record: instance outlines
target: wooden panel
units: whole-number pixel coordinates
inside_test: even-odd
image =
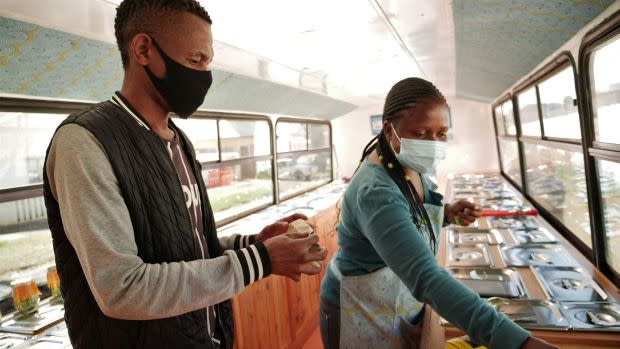
[[[300,283],[283,277],[273,275],[257,282],[247,287],[242,294],[232,299],[235,324],[235,348],[240,349],[292,349],[301,348],[319,324],[319,311],[320,283],[325,272],[328,261],[338,249],[335,227],[337,223],[338,211],[333,207],[319,213],[309,219],[320,239],[320,245],[327,248],[329,253],[320,275],[312,276],[303,275]]]
[[[291,335],[288,305],[286,301],[287,297],[287,291],[285,278],[278,276],[271,276],[246,287],[245,291],[232,300],[234,309],[236,348],[287,348],[291,341]]]

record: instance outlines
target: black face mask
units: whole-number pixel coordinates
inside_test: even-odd
[[[206,95],[212,83],[212,76],[211,71],[203,71],[189,68],[177,62],[168,56],[160,47],[152,37],[151,39],[154,46],[160,54],[165,64],[166,70],[166,76],[162,79],[157,77],[153,73],[147,66],[144,67],[153,84],[165,100],[169,103],[173,112],[183,118],[187,118],[196,111],[203,102]]]

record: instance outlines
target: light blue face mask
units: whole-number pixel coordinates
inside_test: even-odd
[[[447,151],[447,142],[435,141],[417,140],[405,138],[400,138],[396,132],[394,126],[392,125],[396,138],[400,141],[400,152],[395,156],[401,165],[422,174],[433,174],[438,163],[445,158]]]

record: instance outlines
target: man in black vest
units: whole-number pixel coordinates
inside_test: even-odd
[[[168,114],[173,112],[186,119],[202,104],[212,80],[209,65],[213,58],[211,20],[206,11],[194,0],[125,0],[117,9],[115,32],[125,71],[122,89],[108,100],[67,118],[55,133],[47,153],[44,175],[44,194],[65,305],[65,316],[72,344],[77,348],[231,348],[233,344],[233,321],[229,299],[243,291],[246,286],[271,274],[283,275],[298,280],[301,274],[317,274],[321,270],[315,262],[326,258],[326,249],[311,249],[319,237],[285,233],[290,222],[304,216],[294,215],[267,227],[255,236],[235,236],[218,239],[213,214],[193,146],[183,132],[175,126]]]

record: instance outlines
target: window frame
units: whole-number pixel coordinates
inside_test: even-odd
[[[93,105],[95,103],[64,100],[54,100],[8,97],[0,97],[0,112],[40,113],[69,115],[69,114],[81,111]],[[33,198],[43,196],[43,184],[37,184],[0,189],[0,203]]]
[[[519,122],[518,126],[521,131],[519,138],[530,139],[544,139],[544,124],[542,120],[542,109],[540,101],[540,95],[539,91],[538,84],[526,86],[514,93],[514,108],[516,108],[518,114]],[[538,123],[540,128],[540,132],[541,136],[525,135],[522,134],[522,129],[519,100],[519,96],[526,92],[533,87],[534,89],[536,98],[538,118]]]
[[[584,133],[584,156],[586,160],[586,178],[588,182],[588,187],[591,191],[589,196],[593,219],[593,234],[595,238],[594,245],[595,265],[602,273],[610,278],[616,285],[620,285],[620,270],[613,269],[607,259],[606,252],[607,248],[603,198],[600,187],[599,170],[596,161],[603,160],[620,163],[620,144],[615,144],[600,142],[595,139],[594,111],[591,82],[592,78],[590,69],[593,53],[611,40],[620,39],[620,11],[615,12],[598,25],[586,33],[581,42],[579,49],[579,82],[581,96],[577,97],[581,104],[581,109],[586,118]]]
[[[513,101],[514,96],[509,93],[500,99],[491,106],[493,118],[497,152],[499,161],[500,171],[504,177],[514,186],[520,190],[523,189],[524,184],[522,156],[521,157],[522,150],[519,141],[518,142],[520,131],[520,123],[517,119],[517,114],[514,109],[515,104]],[[521,183],[517,183],[514,179],[509,176],[503,167],[501,149],[499,142],[500,139],[508,140],[517,142],[519,162],[521,178]],[[509,102],[513,104],[513,116],[515,119],[516,135],[509,135],[506,131],[502,105]],[[502,112],[501,121],[502,121],[501,126],[504,131],[504,135],[499,134],[499,125],[497,116],[495,112],[499,106],[499,108]]]
[[[267,203],[216,222],[216,228],[223,226],[257,212],[278,203],[277,198],[277,186],[275,174],[275,157],[274,152],[275,146],[273,142],[274,138],[274,128],[270,117],[258,114],[236,113],[216,112],[197,110],[190,118],[194,120],[215,120],[217,128],[218,160],[205,161],[199,162],[204,170],[219,168],[226,165],[236,165],[250,160],[261,161],[269,160],[271,164],[272,199],[271,203]],[[250,156],[226,160],[222,160],[222,152],[220,130],[220,120],[249,121],[265,121],[269,128],[270,150],[270,154],[266,155]]]
[[[281,117],[276,120],[275,125],[272,118],[266,115],[243,113],[233,113],[199,110],[192,115],[192,119],[215,120],[217,126],[218,160],[200,162],[204,170],[215,168],[228,164],[233,165],[250,160],[261,161],[269,160],[271,167],[272,197],[271,202],[243,212],[217,222],[216,227],[220,227],[247,216],[273,205],[316,189],[334,181],[333,129],[331,122],[327,120],[322,120],[299,118]],[[306,150],[280,153],[282,155],[318,153],[329,151],[331,168],[329,181],[280,198],[279,191],[277,164],[276,127],[278,122],[290,122],[308,124],[316,124],[327,125],[329,129],[329,147],[308,150],[308,142],[306,146]],[[232,120],[265,121],[269,127],[270,153],[266,155],[262,155],[223,160],[221,152],[220,120]],[[36,98],[0,96],[0,111],[7,112],[39,113],[60,114],[68,115],[82,111],[96,104],[97,102]],[[43,196],[43,183],[31,185],[0,189],[0,203],[32,198]]]
[[[274,178],[276,182],[279,182],[279,176],[277,164],[278,158],[282,155],[286,157],[299,154],[316,154],[325,152],[329,149],[331,169],[329,181],[325,183],[317,185],[280,197],[279,184],[275,187],[278,189],[276,195],[279,203],[301,195],[305,193],[316,189],[334,181],[334,167],[333,144],[333,129],[330,121],[326,120],[320,120],[299,118],[287,117],[278,117],[275,123],[273,142],[275,158],[274,169]],[[277,149],[277,127],[280,122],[285,123],[295,123],[306,124],[306,150],[289,151],[280,153]],[[327,147],[316,149],[309,149],[309,124],[314,124],[327,125],[329,130],[329,146]]]
[[[583,111],[583,105],[580,87],[580,77],[575,60],[570,51],[562,51],[543,67],[533,73],[513,89],[515,97],[535,86],[538,108],[538,118],[541,129],[541,136],[525,136],[519,133],[519,142],[521,151],[522,177],[524,185],[523,194],[541,214],[549,222],[587,258],[594,263],[596,259],[596,231],[594,227],[595,214],[592,205],[592,186],[589,177],[590,169],[583,150],[587,147],[586,127],[585,126],[587,117]],[[591,249],[561,221],[552,214],[533,198],[530,193],[526,179],[526,155],[524,148],[525,143],[542,145],[547,147],[581,153],[583,157],[586,180],[586,194],[588,201],[588,212],[590,219]],[[572,68],[579,116],[579,123],[581,139],[550,137],[546,135],[542,112],[539,84],[552,78],[568,67]],[[518,129],[521,130],[521,124],[519,112],[518,98],[514,97],[515,113],[518,123]]]

